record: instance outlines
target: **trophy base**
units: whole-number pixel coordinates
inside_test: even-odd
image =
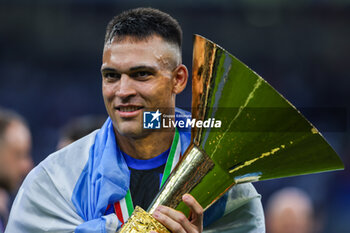
[[[133,213],[126,223],[124,225],[118,232],[119,233],[148,233],[152,231],[155,231],[159,233],[170,233],[170,231],[164,226],[160,223],[148,213],[138,206],[137,205]]]

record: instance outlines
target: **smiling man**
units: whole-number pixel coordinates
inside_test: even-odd
[[[147,208],[179,159],[190,143],[191,137],[190,132],[174,128],[169,130],[149,130],[143,128],[142,120],[144,111],[155,111],[160,108],[165,115],[190,115],[175,107],[175,97],[185,88],[189,74],[181,59],[181,47],[182,33],[179,24],[166,13],[150,8],[139,8],[124,12],[111,20],[107,27],[101,70],[102,76],[102,91],[105,104],[109,117],[102,128],[51,155],[35,168],[25,180],[14,203],[6,232],[116,232],[128,218],[136,205]],[[153,216],[173,232],[203,232],[203,226],[211,225],[208,231],[221,232],[264,232],[264,218],[259,195],[251,184],[235,186],[209,209],[203,214],[203,209],[192,196],[187,194],[183,196],[183,201],[191,210],[191,215],[188,219],[181,213],[165,206],[159,206]]]
[[[175,115],[175,100],[176,94],[180,93],[186,86],[188,73],[186,67],[181,62],[179,47],[172,42],[165,41],[161,36],[155,34],[144,38],[140,38],[130,35],[115,36],[107,39],[103,55],[102,73],[103,79],[102,86],[105,105],[108,113],[113,123],[118,143],[122,151],[138,159],[148,159],[154,157],[169,149],[174,135],[174,131],[152,131],[143,129],[142,120],[144,110],[155,110],[161,108],[168,111],[163,114]],[[159,143],[154,144],[155,140]]]

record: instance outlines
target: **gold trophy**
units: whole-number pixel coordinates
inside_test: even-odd
[[[200,36],[194,35],[194,42],[192,76],[192,119],[199,121],[220,120],[220,127],[193,127],[191,132],[192,142],[181,160],[175,168],[150,206],[147,212],[137,206],[133,214],[119,232],[148,232],[154,230],[160,233],[169,231],[151,216],[158,205],[165,205],[183,212],[188,216],[189,210],[181,199],[183,194],[191,193],[205,210],[233,186],[240,183],[335,170],[344,168],[343,164],[335,152],[315,127],[303,117],[301,113],[257,74],[236,58],[214,43]]]

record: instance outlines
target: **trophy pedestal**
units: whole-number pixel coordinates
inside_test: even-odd
[[[155,231],[159,233],[170,233],[170,231],[164,226],[155,219],[148,213],[138,206],[137,205],[132,215],[124,225],[118,232],[119,233],[148,233],[152,231]]]

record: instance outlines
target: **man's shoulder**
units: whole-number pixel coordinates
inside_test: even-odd
[[[204,232],[208,233],[217,232],[265,232],[264,214],[261,202],[260,196],[251,183],[246,183],[244,184],[239,184],[235,185],[221,198],[212,206],[207,211],[205,218],[207,226],[206,230]]]
[[[246,204],[252,200],[255,199],[260,199],[261,195],[257,192],[254,186],[250,183],[241,183],[243,184],[238,184],[233,186],[228,192],[228,196],[227,203],[225,211],[225,214]]]
[[[83,223],[83,219],[78,213],[72,199],[76,185],[82,173],[85,169],[90,156],[90,150],[93,146],[95,141],[97,130],[60,150],[51,154],[45,159],[28,174],[18,192],[11,211],[10,221],[7,227],[7,232],[59,232],[54,229],[64,229],[68,232],[73,232],[77,225]],[[33,221],[33,219],[41,219],[42,221]]]
[[[45,159],[29,173],[26,179],[28,181],[25,183],[40,182],[46,181],[52,183],[57,187],[71,192],[76,182],[86,165],[89,158],[90,150],[95,141],[96,133],[99,131],[97,130],[88,135],[57,151],[51,154]]]

